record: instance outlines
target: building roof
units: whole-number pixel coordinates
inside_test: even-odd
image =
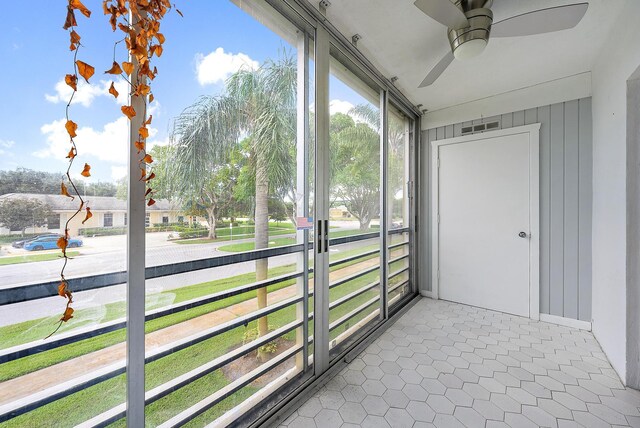
[[[9,194],[0,195],[0,201],[20,199],[35,199],[48,205],[52,211],[75,211],[78,206],[77,201],[62,195],[39,194],[29,193],[11,193]],[[127,210],[127,201],[115,197],[95,196],[84,196],[85,204],[90,207],[92,211],[121,211],[123,212]],[[176,211],[179,209],[172,205],[168,199],[159,199],[154,205],[145,207],[147,211]]]

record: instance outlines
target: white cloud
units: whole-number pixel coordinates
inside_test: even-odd
[[[114,97],[108,91],[112,81],[101,80],[97,83],[91,84],[87,84],[84,80],[80,80],[77,86],[78,90],[75,94],[73,99],[72,104],[80,104],[85,107],[89,107],[93,102],[96,97],[103,96]],[[67,103],[73,91],[62,79],[54,85],[55,95],[45,94],[45,99],[50,102],[55,104],[60,103]],[[121,105],[128,103],[129,84],[122,78],[118,78],[114,81],[114,85],[119,94],[116,102]]]
[[[111,169],[111,176],[114,181],[116,181],[126,176],[128,172],[128,168],[125,166],[112,166]]]
[[[353,104],[347,101],[335,99],[330,101],[329,107],[331,115],[338,113],[349,114],[349,112],[354,106]]]
[[[247,55],[243,53],[226,53],[222,47],[218,47],[216,50],[206,55],[197,52],[195,59],[196,63],[196,72],[198,81],[201,85],[222,83],[233,73],[243,68],[252,69],[258,69],[259,63],[253,60]]]
[[[11,140],[6,140],[0,139],[0,155],[11,155],[12,153],[6,150],[11,148],[15,145],[15,141]]]
[[[102,129],[95,129],[91,127],[80,127],[77,131],[77,136],[74,140],[77,146],[79,158],[78,169],[82,166],[87,156],[97,159],[102,162],[112,164],[107,166],[111,169],[111,176],[116,179],[126,175],[127,171],[129,125],[127,117],[123,116],[104,125]],[[65,118],[43,125],[40,132],[46,137],[46,146],[40,150],[36,151],[33,155],[40,158],[52,158],[63,160],[69,149],[69,136],[64,126]],[[152,138],[158,134],[157,128],[149,127],[150,139],[149,145],[158,144],[165,144],[163,140],[152,141]],[[106,165],[92,162],[89,158],[88,162],[96,169],[105,169]]]
[[[163,139],[155,140],[149,139],[147,145],[147,150],[150,151],[156,146],[168,146],[169,144],[169,138],[168,136]]]
[[[96,130],[90,127],[82,127],[78,128],[75,140],[80,156],[96,156],[99,160],[123,164],[127,164],[128,119],[124,116],[104,125],[103,130]],[[34,153],[35,156],[43,158],[48,157],[63,158],[69,149],[69,137],[64,125],[66,119],[61,119],[41,126],[41,132],[46,138],[46,147]]]

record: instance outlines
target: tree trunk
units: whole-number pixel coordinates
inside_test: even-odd
[[[216,224],[215,208],[213,207],[208,209],[207,210],[209,226],[208,239],[217,239]]]
[[[268,198],[269,182],[266,161],[259,153],[256,160],[255,197],[255,250],[268,248]],[[256,260],[256,281],[266,280],[268,276],[268,258]],[[258,309],[266,308],[267,304],[267,288],[262,288],[257,290],[257,295]],[[266,315],[258,320],[258,337],[262,337],[268,333],[268,320]],[[268,357],[259,348],[258,353],[258,357],[261,361],[265,361]]]
[[[360,220],[359,218],[360,227],[360,231],[362,231],[363,232],[368,230],[370,225],[371,219],[369,218],[361,218]]]

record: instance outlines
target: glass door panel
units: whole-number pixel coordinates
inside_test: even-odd
[[[380,320],[381,261],[380,256],[380,105],[379,90],[371,88],[334,57],[330,64],[330,92],[329,159],[330,165],[329,188],[329,344],[331,357],[335,355],[367,330],[367,326]]]
[[[391,104],[389,104],[388,115],[388,147],[387,170],[387,224],[388,236],[387,240],[388,260],[388,276],[387,299],[390,308],[400,302],[402,298],[412,292],[410,284],[410,259],[409,255],[410,235],[410,197],[409,190],[410,170],[409,157],[412,134],[412,121]]]

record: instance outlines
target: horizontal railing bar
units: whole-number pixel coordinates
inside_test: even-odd
[[[373,239],[381,237],[379,232],[373,232],[369,233],[333,238],[329,240],[329,245],[332,246],[340,245],[359,241]]]
[[[205,269],[225,266],[255,260],[300,252],[304,251],[304,244],[291,245],[250,251],[224,255],[203,259],[199,259],[163,265],[147,267],[145,271],[145,278],[150,279]],[[48,297],[57,296],[59,280],[23,285],[0,289],[0,306]],[[75,292],[91,290],[126,283],[126,271],[117,272],[67,279],[69,288]]]
[[[183,311],[207,304],[222,300],[252,291],[256,290],[297,278],[303,275],[302,271],[286,274],[245,285],[226,290],[203,297],[197,298],[170,306],[165,308],[161,308],[148,312],[145,317],[145,321],[151,320]]]
[[[229,363],[294,330],[302,325],[302,321],[294,321],[255,340],[217,358],[184,374],[173,379],[145,393],[145,405],[148,405],[208,374],[219,369]],[[126,415],[126,405],[122,404],[103,413],[78,426],[84,428],[93,427],[102,427],[114,422]]]
[[[388,249],[391,250],[400,247],[409,245],[409,241],[404,241],[394,244],[388,245]]]
[[[412,230],[408,227],[404,227],[406,228],[394,229],[390,229],[387,233],[391,235],[398,234],[408,233]]]
[[[329,329],[330,332],[336,328],[343,324],[350,319],[359,314],[365,310],[372,305],[378,303],[380,296],[376,296],[342,317],[330,324]]]
[[[368,274],[380,269],[380,265],[375,265],[369,268],[364,269],[351,275],[347,276],[330,283],[329,286],[329,290],[339,286],[349,282],[353,280]]]
[[[400,256],[399,256],[395,258],[389,260],[388,263],[389,265],[402,260],[409,257],[409,254],[405,254]]]
[[[150,279],[218,267],[265,258],[289,254],[304,251],[304,243],[291,245],[216,256],[211,258],[199,259],[163,265],[146,267],[145,272],[145,278]],[[57,296],[58,280],[15,286],[0,290],[0,306],[50,297]],[[126,283],[127,271],[119,271],[67,279],[69,288],[75,292],[87,291]],[[329,239],[330,245],[338,245],[370,239],[378,237],[380,233],[369,233]],[[309,243],[309,249],[313,249],[313,244]]]
[[[6,349],[0,351],[0,364],[20,358],[53,349],[113,331],[126,327],[126,318],[122,318],[84,329],[80,331],[70,332],[61,337],[54,336],[46,341],[36,341]],[[303,272],[299,271],[264,280],[216,293],[196,298],[170,306],[148,311],[145,316],[145,321],[151,320],[218,301],[237,295],[262,288],[302,276]]]
[[[285,361],[303,349],[302,345],[297,345],[278,355],[266,363],[237,379],[208,397],[192,406],[160,425],[159,428],[179,427],[196,417],[247,385]]]
[[[0,423],[7,420],[79,391],[116,376],[125,372],[126,368],[126,361],[119,362],[84,376],[56,386],[0,407]],[[302,297],[293,297],[234,319],[198,333],[153,350],[145,358],[145,364],[155,361],[170,354],[206,340],[233,329],[302,301]]]
[[[11,419],[28,412],[92,386],[117,376],[126,372],[126,362],[123,360],[83,376],[71,380],[25,397],[10,403],[0,406],[0,422],[4,422]]]
[[[303,297],[293,297],[231,320],[177,341],[154,349],[149,355],[145,357],[145,364],[152,362],[178,351],[189,347],[193,345],[214,337],[258,319],[302,301]]]
[[[407,280],[404,281],[394,286],[387,291],[388,294],[390,294],[397,290],[398,289],[406,285],[408,285],[409,281]]]
[[[409,271],[409,267],[405,267],[388,275],[388,278],[389,280],[395,278],[395,277],[400,275],[405,272],[407,272]]]
[[[357,260],[371,255],[379,255],[380,251],[379,249],[375,249],[375,250],[368,251],[363,253],[330,262],[328,266],[333,267],[343,264]]]
[[[329,311],[347,302],[376,287],[380,285],[380,281],[375,281],[348,294],[334,301],[329,304]]]

